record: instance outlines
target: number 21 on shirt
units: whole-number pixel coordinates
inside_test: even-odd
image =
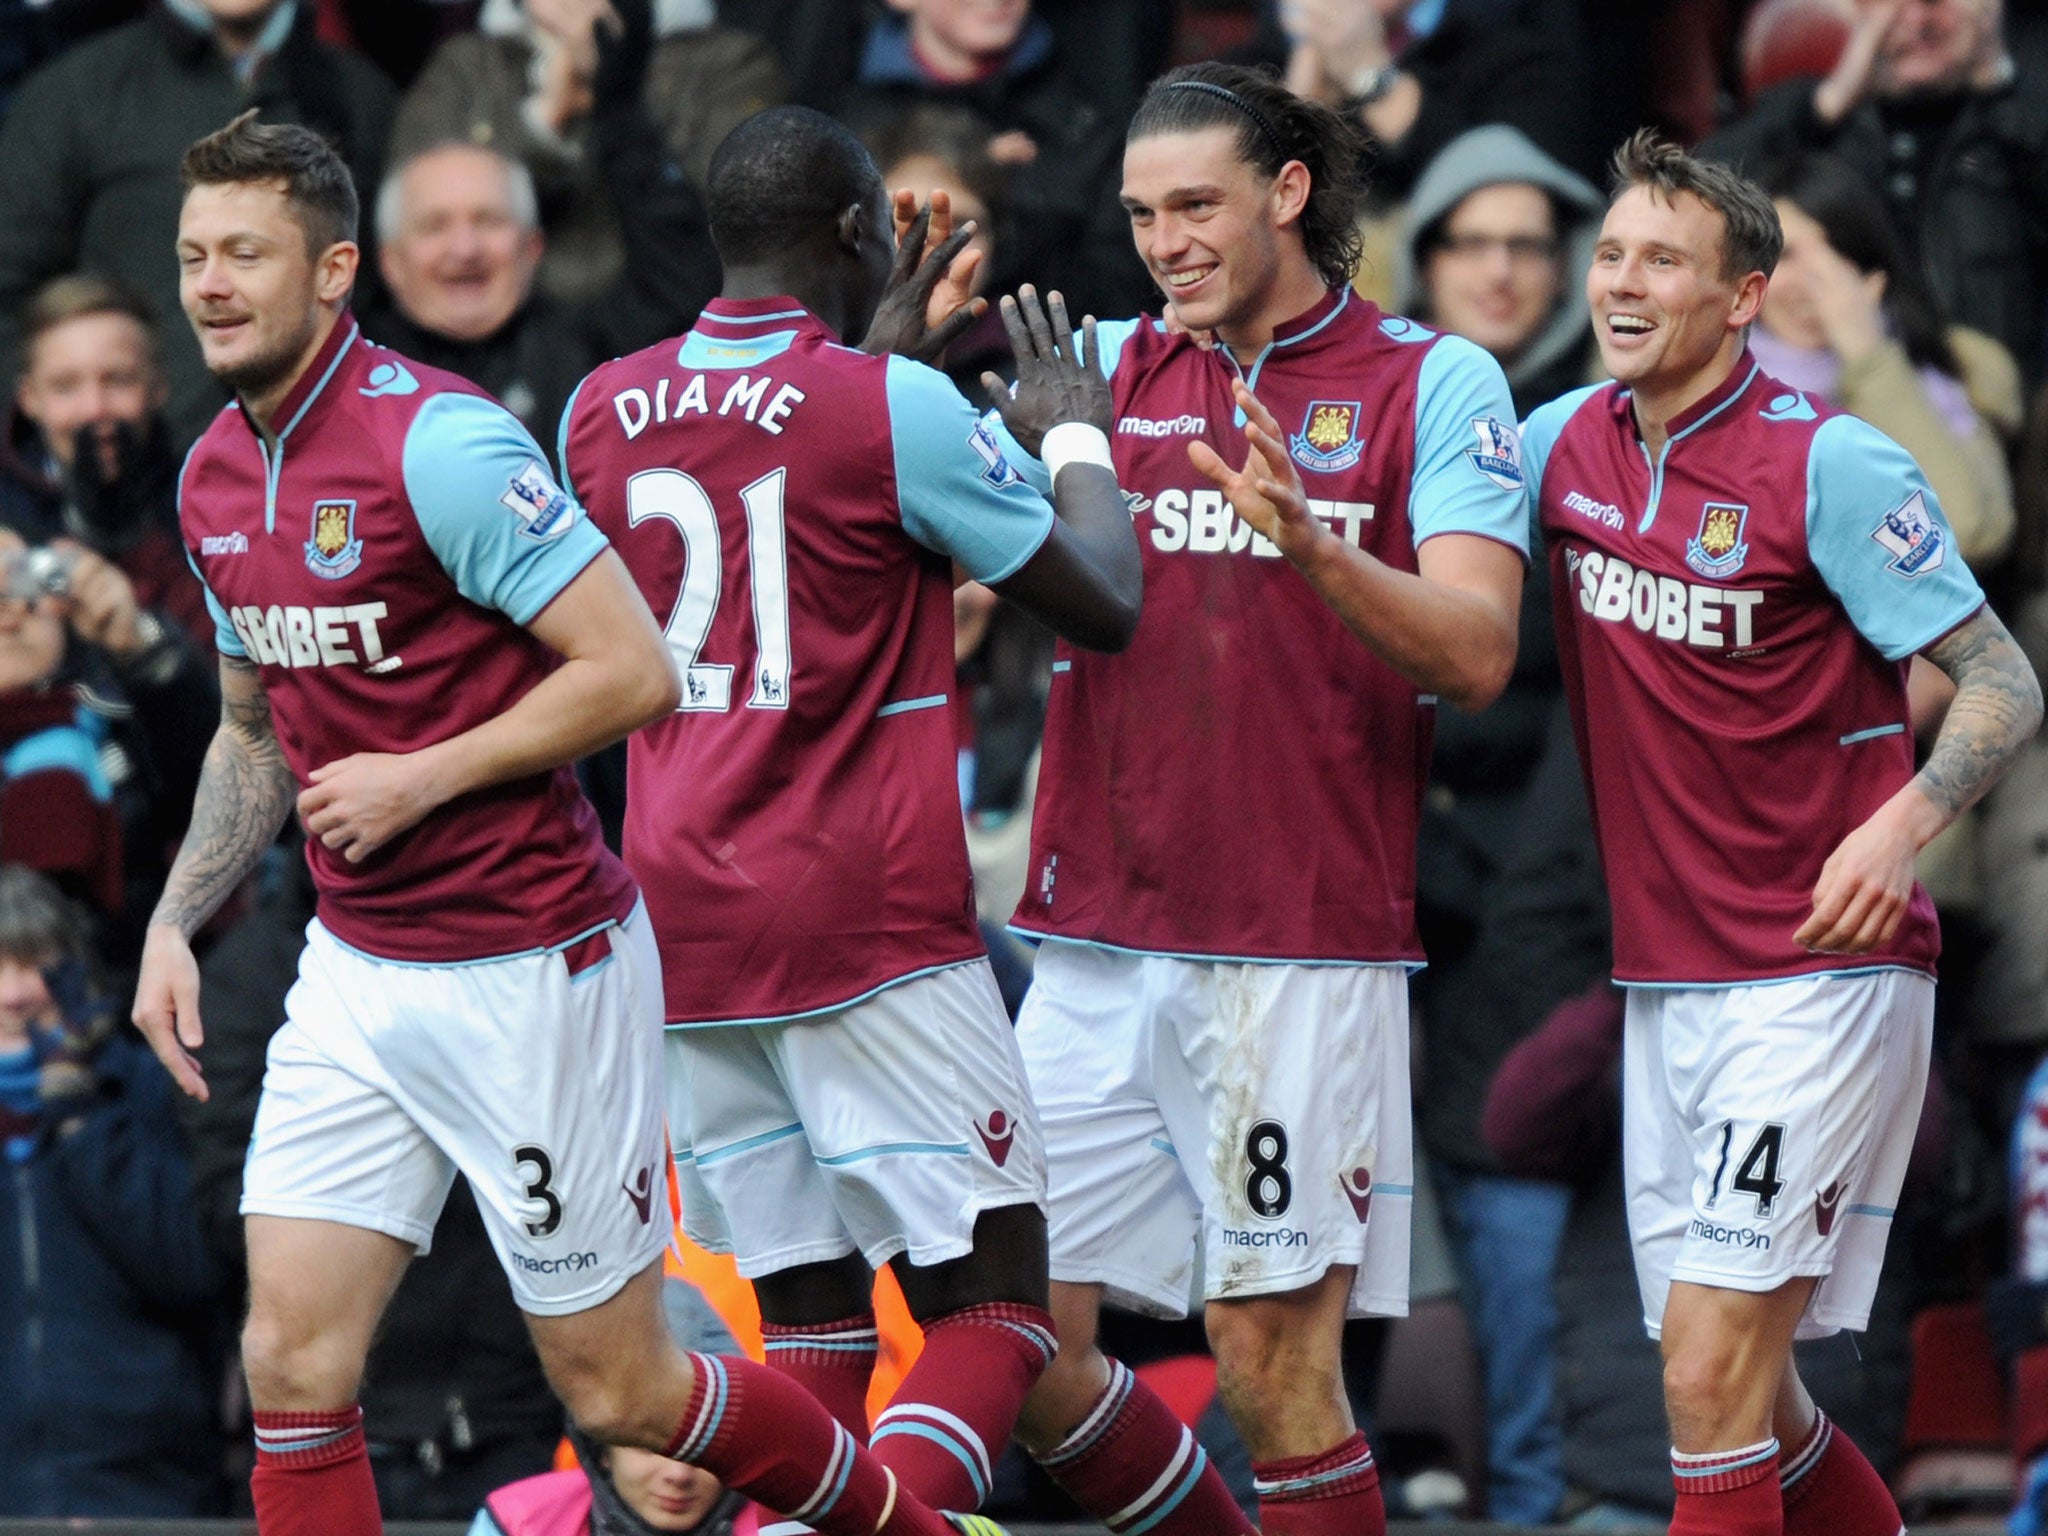
[[[719,521],[712,498],[697,479],[681,470],[660,467],[632,474],[625,488],[628,524],[635,527],[654,518],[676,526],[685,544],[685,575],[663,632],[683,674],[683,695],[678,712],[725,712],[730,709],[734,666],[700,659],[722,596],[724,565]],[[784,498],[786,471],[780,466],[744,487],[738,495],[746,513],[752,608],[757,646],[749,708],[782,710],[788,708],[791,666]]]

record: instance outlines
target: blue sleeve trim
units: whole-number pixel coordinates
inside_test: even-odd
[[[451,392],[433,397],[421,406],[407,434],[403,456],[404,485],[422,533],[457,587],[471,602],[500,611],[522,626],[529,624],[606,548],[606,541],[573,497],[555,483],[540,447],[508,411],[486,398]]]
[[[559,418],[556,437],[556,468],[562,488],[574,499],[580,500],[574,488],[567,455],[571,422],[583,388],[591,376],[587,374],[576,385],[565,402]]]
[[[905,530],[916,542],[958,561],[974,579],[992,584],[1008,578],[1038,552],[1052,531],[1052,506],[1009,461],[999,441],[946,376],[905,358],[890,357],[886,385],[899,508]]]
[[[1905,659],[1970,618],[1984,604],[1983,592],[1961,557],[1938,500],[1910,454],[1882,432],[1853,416],[1831,416],[1815,430],[1808,451],[1805,519],[1809,552],[1815,566],[1859,632],[1891,662]]]
[[[216,649],[221,653],[239,659],[246,659],[246,650],[229,616],[210,589],[188,548],[185,552],[186,563],[199,583],[206,606],[215,626]]]
[[[1499,364],[1484,350],[1459,336],[1439,337],[1422,360],[1416,400],[1414,473],[1408,512],[1415,545],[1445,533],[1473,534],[1497,540],[1529,558],[1527,480],[1510,392]]]

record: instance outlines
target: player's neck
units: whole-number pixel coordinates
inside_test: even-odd
[[[1661,453],[1670,436],[1670,424],[1722,386],[1728,379],[1743,354],[1745,333],[1737,332],[1717,353],[1710,363],[1680,381],[1669,383],[1650,381],[1631,385],[1631,406],[1641,440],[1653,456]]]
[[[241,392],[240,399],[245,410],[258,427],[265,440],[274,446],[278,433],[274,417],[285,400],[290,396],[327,342],[340,318],[341,311],[322,305],[320,315],[309,343],[294,366],[277,382],[255,393]]]
[[[729,268],[718,297],[726,301],[743,302],[773,298],[793,298],[844,342],[855,344],[860,338],[847,335],[851,307],[829,282],[807,281],[795,273],[774,266],[756,265]]]
[[[1217,327],[1217,334],[1241,365],[1250,366],[1272,342],[1277,331],[1323,301],[1329,293],[1329,284],[1304,255],[1298,260],[1283,261],[1268,289],[1248,308],[1250,312],[1244,319],[1227,321]]]

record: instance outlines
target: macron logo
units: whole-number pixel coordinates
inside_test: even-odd
[[[1593,519],[1610,530],[1621,530],[1625,524],[1618,506],[1597,501],[1577,491],[1569,491],[1563,499],[1563,505],[1568,509]]]
[[[229,534],[203,536],[200,542],[200,551],[203,556],[233,555],[246,553],[250,544],[245,533],[238,531]]]
[[[1117,434],[1153,438],[1201,434],[1207,430],[1207,417],[1186,414],[1170,418],[1145,418],[1130,416],[1120,418],[1116,428]]]

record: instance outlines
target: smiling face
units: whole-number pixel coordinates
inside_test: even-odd
[[[198,337],[205,366],[218,380],[251,401],[282,396],[318,347],[353,282],[357,247],[345,241],[316,254],[308,250],[307,236],[280,182],[203,184],[187,192],[179,220],[180,301]]]
[[[399,182],[399,216],[394,236],[380,249],[381,270],[403,313],[427,330],[462,342],[491,336],[506,323],[530,294],[542,251],[542,235],[523,221],[515,201],[512,169],[501,156],[476,147],[457,145],[423,153],[405,166]]]
[[[1238,155],[1236,130],[1221,125],[1193,131],[1160,133],[1133,139],[1126,146],[1122,195],[1139,255],[1183,322],[1194,330],[1213,330],[1234,345],[1240,336],[1261,334],[1308,308],[1324,286],[1302,245],[1297,226],[1308,193],[1308,173],[1293,161],[1271,178]]]
[[[1446,217],[1424,267],[1430,317],[1440,328],[1472,341],[1502,360],[1517,356],[1545,325],[1561,296],[1564,276],[1551,200],[1541,188],[1527,183],[1505,183],[1477,189],[1461,200]]]
[[[1637,185],[1620,194],[1607,213],[1587,281],[1587,294],[1603,365],[1616,380],[1631,387],[1643,400],[1667,403],[1672,414],[1711,390],[1727,372],[1741,349],[1742,333],[1761,307],[1765,285],[1763,273],[1729,275],[1723,271],[1724,217],[1690,192],[1668,197]]]

